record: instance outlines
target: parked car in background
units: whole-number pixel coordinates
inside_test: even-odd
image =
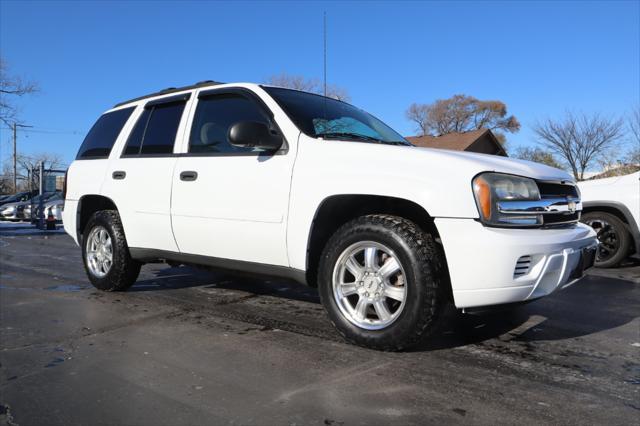
[[[64,200],[61,192],[56,192],[48,199],[46,201],[43,206],[44,210],[44,215],[45,221],[50,213],[56,221],[62,221],[62,212],[64,204]],[[40,209],[39,204],[36,203],[33,207],[31,217],[32,222],[37,221],[39,217],[39,213]]]
[[[23,212],[25,205],[25,201],[20,201],[18,202],[12,202],[4,204],[0,207],[0,219],[2,220],[17,221],[23,219]]]
[[[29,200],[35,193],[32,191],[25,191],[14,194],[6,196],[5,198],[0,201],[0,206],[5,205],[3,204],[16,203],[23,202]]]
[[[581,221],[594,228],[597,233],[599,244],[595,265],[603,268],[614,267],[630,255],[640,255],[640,172],[627,175],[580,182],[578,186],[582,194],[583,210]]]
[[[25,205],[23,213],[23,219],[33,222],[38,219],[38,215],[40,203],[42,197],[42,201],[45,205],[52,201],[55,202],[62,202],[62,196],[61,192],[48,192],[34,197]],[[46,207],[45,209],[45,217],[46,215]]]

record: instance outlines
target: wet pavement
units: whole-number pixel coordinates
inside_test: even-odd
[[[102,293],[92,288],[85,275],[78,248],[66,234],[37,232],[0,226],[0,424],[21,425],[171,425],[236,424],[271,425],[443,424],[639,424],[640,414],[640,265],[631,263],[614,270],[592,270],[584,280],[570,289],[513,310],[471,315],[448,311],[436,336],[408,353],[382,353],[344,344],[326,318],[316,291],[290,282],[229,275],[185,267],[172,268],[162,264],[146,265],[136,285],[124,293]]]

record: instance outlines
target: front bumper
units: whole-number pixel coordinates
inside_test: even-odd
[[[573,284],[582,274],[582,267],[592,266],[579,264],[584,261],[583,249],[588,248],[594,249],[597,244],[596,233],[589,227],[580,223],[572,227],[557,229],[517,229],[489,228],[471,219],[436,218],[435,222],[443,244],[448,266],[455,305],[459,308],[479,307],[518,302],[536,299]],[[524,264],[528,268],[519,268]]]

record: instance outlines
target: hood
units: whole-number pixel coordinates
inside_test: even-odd
[[[359,194],[382,195],[410,200],[422,206],[433,217],[453,217],[476,218],[478,213],[472,188],[473,177],[483,172],[493,172],[509,174],[540,180],[574,182],[573,178],[564,171],[532,162],[491,155],[419,147],[346,141],[318,141],[302,135],[295,172],[304,181],[312,182],[322,175],[323,189],[328,194]]]
[[[469,168],[477,169],[477,173],[485,171],[497,172],[510,174],[542,180],[568,181],[573,182],[574,180],[570,174],[562,170],[534,162],[507,157],[486,154],[430,148],[415,147],[415,149],[422,151],[428,156],[441,159],[441,161],[449,162],[453,161],[462,163]]]
[[[597,179],[578,182],[578,186],[581,188],[586,188],[600,186],[616,184],[620,181],[633,180],[640,180],[640,172],[638,172],[620,176],[615,176],[607,178]]]

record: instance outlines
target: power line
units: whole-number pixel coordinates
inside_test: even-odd
[[[35,127],[28,129],[20,129],[21,132],[33,133],[50,134],[83,134],[87,132],[78,130],[71,130],[53,129],[39,128]],[[12,127],[5,126],[1,127],[8,130],[12,130]]]

